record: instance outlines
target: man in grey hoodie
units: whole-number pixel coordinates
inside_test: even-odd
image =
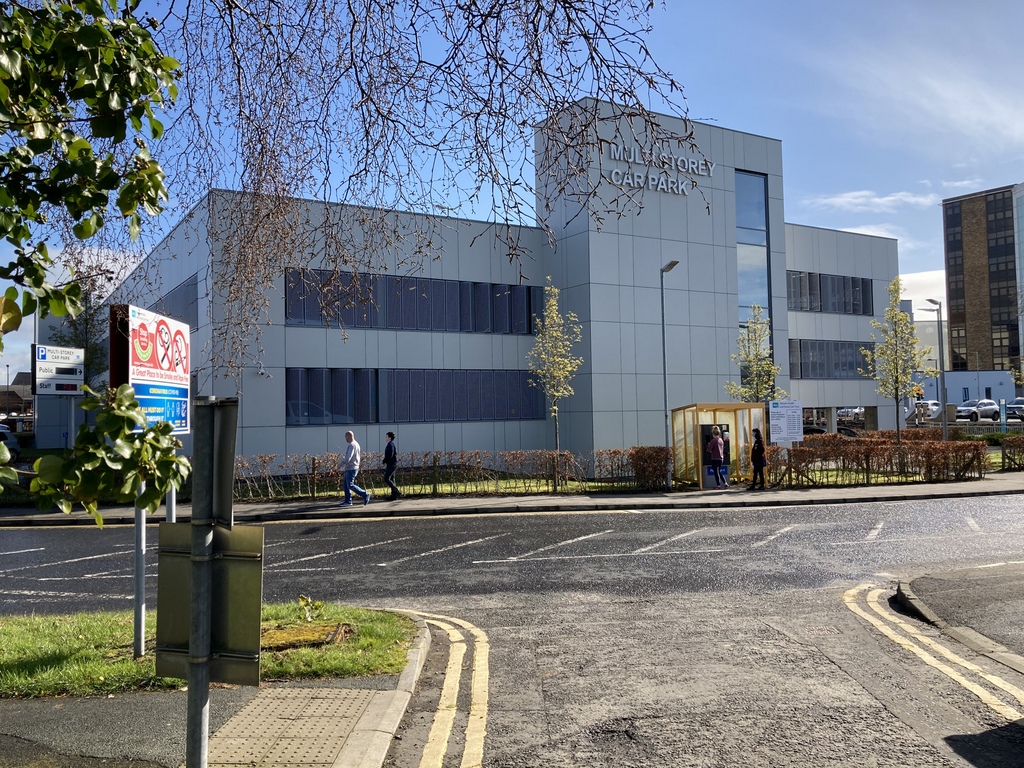
[[[358,474],[361,460],[361,449],[359,444],[355,439],[353,432],[349,431],[345,433],[345,439],[348,444],[345,455],[343,480],[344,500],[338,507],[352,507],[352,491],[363,498],[363,505],[367,505],[371,499],[370,493],[355,484],[355,479]]]

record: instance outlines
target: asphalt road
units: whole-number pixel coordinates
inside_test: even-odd
[[[1012,496],[982,499],[739,510],[487,515],[478,517],[301,522],[266,525],[265,600],[294,600],[299,594],[371,606],[415,609],[464,618],[487,633],[491,644],[490,708],[485,766],[850,766],[1022,765],[1024,738],[1020,725],[918,654],[893,641],[880,626],[903,620],[888,602],[897,580],[1017,558],[1024,552],[1024,522],[1019,515],[1020,499]],[[132,531],[124,528],[5,529],[0,554],[0,609],[3,613],[131,606]],[[1024,679],[983,659],[972,660],[988,674],[1024,690]],[[915,630],[934,645],[944,643],[937,630],[915,622]],[[415,742],[422,720],[412,715],[404,741]],[[399,747],[392,756],[394,766],[413,765]],[[156,557],[149,553],[149,574],[155,575]]]

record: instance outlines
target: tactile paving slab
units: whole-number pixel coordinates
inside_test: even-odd
[[[208,762],[209,768],[236,768],[240,765],[282,768],[321,768],[333,765],[346,740],[377,692],[372,690],[320,688],[268,688],[261,690],[257,696],[241,709],[210,738]]]

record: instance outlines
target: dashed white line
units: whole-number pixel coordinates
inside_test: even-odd
[[[675,541],[694,535],[706,529],[707,528],[703,528],[693,530],[667,538],[645,547],[634,550],[632,554],[641,554]]]
[[[74,592],[56,592],[37,590],[0,590],[0,596],[19,596],[61,598],[90,599],[114,599],[127,600],[133,597],[129,594],[113,594],[99,595]]]
[[[0,575],[4,575],[21,571],[37,568],[51,568],[57,566],[111,557],[123,557],[127,553],[121,552],[109,552],[102,554],[82,557],[47,563],[41,563],[13,568],[7,569],[0,571]]]
[[[539,548],[523,554],[510,557],[509,560],[513,561],[530,557],[538,553],[565,546],[582,541],[604,535],[613,531],[615,529],[609,529],[604,531],[595,533],[556,543]]]
[[[857,546],[872,543],[883,545],[905,542],[935,540],[942,540],[954,538],[958,538],[959,535],[955,533],[949,533],[945,534],[910,536],[879,539],[871,541],[863,539],[847,541],[825,542],[824,546]],[[982,531],[980,535],[984,536],[989,535]]]
[[[877,538],[881,531],[884,525],[884,521],[879,521],[875,526],[868,534],[864,540],[869,542],[873,541]]]
[[[763,546],[769,543],[780,536],[796,527],[794,524],[783,528],[766,538],[751,545],[751,548],[755,548]]]
[[[509,535],[510,534],[504,533],[469,541],[430,551],[420,553],[392,561],[376,564],[380,567],[386,567],[416,559],[430,556],[495,539]]]
[[[0,555],[11,555],[22,554],[40,551],[44,551],[45,548],[34,548],[30,549],[18,550],[14,551],[0,552]]]
[[[652,557],[682,555],[712,553],[725,551],[725,548],[709,548],[705,549],[656,551],[645,552],[638,554],[631,552],[584,554],[580,555],[556,555],[533,557],[527,559],[517,558],[508,558],[488,560],[473,560],[472,564],[495,564],[499,563],[524,564],[548,561],[569,560],[603,559],[612,558],[645,557]]]
[[[279,562],[267,563],[266,567],[276,569],[286,565],[309,561],[357,551],[389,544],[410,539],[411,535],[398,538],[352,547],[346,549],[333,551]]]
[[[982,565],[976,567],[977,569],[981,569],[999,567],[1007,565],[1024,564],[1024,561],[1009,561],[1005,562],[1001,562]]]

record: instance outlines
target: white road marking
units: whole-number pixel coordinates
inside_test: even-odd
[[[120,571],[112,571],[100,573],[61,577],[40,577],[35,580],[41,582],[64,581],[78,581],[85,578],[92,579],[122,579],[131,577],[135,572],[131,569],[125,569]],[[153,569],[147,568],[147,572]]]
[[[794,524],[783,528],[766,538],[751,545],[751,548],[755,548],[763,546],[769,543],[780,536],[796,527]]]
[[[1024,564],[1024,561],[1008,561],[1006,562],[1002,562],[983,565],[977,567],[977,569],[981,569],[997,567],[1008,565],[1020,564]]]
[[[965,516],[964,519],[970,529],[975,532],[981,532],[982,530],[978,524],[973,518],[969,516]]]
[[[632,554],[639,554],[647,552],[661,546],[696,534],[706,529],[707,528],[702,528],[689,531],[685,533],[679,534],[657,542],[648,546],[637,549],[632,552]]]
[[[542,547],[520,555],[512,556],[510,560],[515,560],[524,559],[541,552],[547,551],[603,535],[611,532],[615,529],[609,529],[604,531],[595,533],[556,543]]]
[[[712,553],[725,551],[725,548],[708,548],[706,549],[659,551],[645,552],[638,554],[632,552],[610,553],[600,553],[577,555],[557,555],[534,557],[525,560],[518,558],[511,558],[487,560],[473,560],[472,564],[489,564],[502,563],[525,564],[546,561],[598,559],[607,558],[652,557]]]
[[[868,542],[873,541],[877,538],[881,531],[884,525],[884,521],[879,521],[875,526],[868,534],[864,540]]]
[[[932,540],[940,540],[961,538],[963,534],[952,533],[947,534],[912,536],[878,539],[870,541],[862,539],[858,540],[830,542],[825,542],[829,546],[854,546],[874,543],[875,544],[887,544],[905,542]],[[981,536],[989,536],[989,533],[981,532]]]
[[[266,568],[279,568],[282,566],[319,559],[385,545],[413,538],[410,536],[397,538],[354,547],[288,560],[266,564]]]
[[[38,568],[50,568],[65,565],[110,557],[122,557],[127,553],[121,552],[110,552],[97,555],[83,557],[47,563],[41,563],[13,568],[0,571],[0,575],[4,575],[21,571]]]
[[[127,600],[132,598],[132,594],[113,594],[101,595],[87,594],[75,592],[54,592],[38,590],[0,590],[0,596],[20,596],[85,599],[118,599]]]
[[[31,548],[33,549],[15,550],[17,551],[0,552],[0,555],[12,555],[28,553],[40,551],[44,551],[45,548]]]
[[[484,542],[509,535],[508,533],[503,533],[469,541],[430,551],[420,553],[396,560],[376,564],[380,567],[386,567],[397,564],[420,558],[434,555]]]

